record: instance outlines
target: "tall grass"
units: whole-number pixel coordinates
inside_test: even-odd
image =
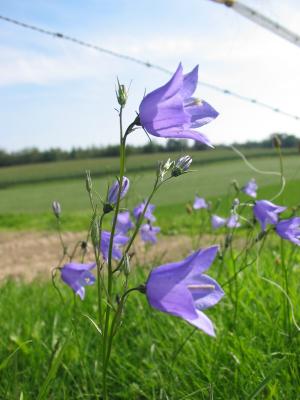
[[[292,325],[291,336],[283,329],[284,305],[281,291],[262,278],[265,277],[282,285],[282,271],[279,263],[274,262],[279,255],[277,239],[267,246],[258,261],[238,276],[238,294],[239,304],[237,316],[234,318],[234,289],[228,285],[223,286],[226,292],[224,300],[208,313],[218,328],[216,340],[209,337],[178,319],[152,310],[142,294],[135,294],[130,297],[126,309],[126,317],[116,339],[109,376],[109,388],[112,399],[161,399],[264,399],[298,399],[300,387],[299,369],[300,363],[299,347],[300,341],[298,330]],[[97,331],[85,316],[96,314],[95,287],[89,290],[85,302],[75,301],[70,289],[61,285],[64,300],[63,304],[50,283],[38,281],[28,284],[9,281],[1,286],[0,312],[2,316],[0,358],[0,399],[33,399],[37,398],[58,399],[101,399],[101,365],[99,361],[100,342]],[[289,261],[289,287],[291,300],[295,308],[295,319],[300,319],[298,301],[300,276],[299,255],[288,245],[287,254]],[[220,273],[220,263],[216,262],[209,272],[214,276],[219,275],[219,281],[224,284],[233,273],[233,264],[228,260]],[[132,285],[144,282],[150,266],[140,266],[133,272]]]

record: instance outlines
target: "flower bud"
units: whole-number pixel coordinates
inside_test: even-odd
[[[238,198],[235,198],[233,201],[232,206],[232,210],[237,210],[235,209],[239,206],[240,202]]]
[[[274,135],[273,140],[272,138],[273,145],[276,149],[280,149],[282,144],[280,137],[278,135]]]
[[[127,276],[130,274],[131,267],[130,266],[130,260],[128,254],[125,254],[123,265],[123,271],[126,277]]]
[[[99,247],[100,237],[100,232],[99,225],[97,219],[95,219],[92,224],[91,231],[91,237],[94,248],[98,248]]]
[[[90,174],[90,171],[86,171],[86,189],[89,194],[92,190],[92,182]]]
[[[182,174],[187,172],[192,162],[192,158],[190,156],[186,155],[187,156],[180,157],[180,158],[176,160],[174,167],[173,167],[171,175],[174,177],[176,177],[182,175]]]
[[[116,180],[110,188],[108,193],[107,200],[107,204],[108,202],[111,206],[115,205],[118,199],[119,192],[120,186],[119,180]],[[120,200],[124,198],[128,192],[130,183],[128,178],[124,176],[122,180],[122,185],[120,197]]]
[[[128,92],[126,89],[125,85],[119,83],[119,80],[118,83],[118,87],[116,91],[117,100],[120,106],[123,107],[125,106],[128,98]]]
[[[192,204],[187,203],[185,207],[186,209],[186,211],[188,214],[192,214],[193,213],[193,209],[191,205]]]
[[[57,201],[53,201],[52,205],[52,209],[54,214],[56,217],[57,218],[59,218],[61,213],[61,206],[59,202]]]

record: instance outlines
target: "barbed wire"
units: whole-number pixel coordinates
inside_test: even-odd
[[[236,0],[210,0],[210,1],[224,5],[227,7],[232,9],[241,15],[256,23],[262,27],[274,33],[284,39],[287,40],[300,48],[300,36],[277,22],[262,14],[250,7]]]
[[[167,74],[171,75],[173,72],[162,66],[125,54],[88,42],[82,40],[72,36],[66,35],[66,34],[49,30],[14,19],[6,16],[0,15],[0,20],[43,34],[74,43],[83,47],[92,49],[102,53],[110,55],[114,57],[136,63],[142,66],[160,71]],[[300,116],[287,112],[254,98],[243,95],[231,90],[203,81],[198,81],[198,85],[203,86],[220,93],[234,97],[242,101],[250,103],[270,110],[277,113],[300,121]]]

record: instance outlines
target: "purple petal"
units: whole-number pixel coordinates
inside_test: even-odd
[[[201,330],[202,330],[207,334],[210,336],[215,337],[215,333],[213,325],[211,321],[205,314],[198,310],[196,310],[197,314],[197,318],[195,319],[186,319],[189,323]]]
[[[198,81],[198,64],[192,71],[184,75],[182,89],[181,87],[180,94],[183,99],[190,98],[196,90]]]
[[[158,280],[148,282],[147,287],[147,294],[148,300],[151,306],[161,311],[169,313],[175,316],[181,317],[185,319],[190,318],[195,319],[197,315],[194,305],[193,299],[191,293],[187,290],[185,286],[181,285],[172,286],[169,282],[165,281],[161,282]]]
[[[211,222],[213,229],[216,229],[221,227],[225,225],[226,223],[226,219],[221,217],[217,215],[212,215],[211,220]]]
[[[202,100],[200,104],[196,104],[191,106],[185,107],[185,111],[191,116],[191,123],[190,127],[193,128],[198,128],[214,120],[219,114],[210,104]]]
[[[194,289],[190,289],[197,309],[202,310],[209,308],[213,306],[219,302],[224,295],[224,292],[217,282],[209,276],[201,274],[185,281],[189,289],[189,285],[192,287],[194,284]],[[204,286],[201,289],[200,286]],[[211,288],[207,287],[211,285]],[[199,288],[196,287],[199,286]]]

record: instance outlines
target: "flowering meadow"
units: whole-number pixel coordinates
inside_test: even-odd
[[[171,79],[158,88],[146,93],[128,127],[122,125],[129,91],[117,81],[116,95],[118,107],[120,152],[118,173],[99,186],[88,169],[82,189],[90,206],[85,233],[71,245],[64,240],[67,221],[64,202],[55,197],[52,203],[52,220],[59,240],[56,265],[49,265],[49,282],[39,279],[29,284],[8,280],[2,284],[0,308],[3,322],[0,355],[0,399],[173,399],[297,399],[300,395],[299,355],[300,237],[300,182],[295,179],[297,168],[291,167],[292,180],[286,179],[285,162],[279,138],[274,138],[277,170],[260,169],[233,146],[232,152],[241,159],[251,177],[242,181],[236,179],[220,183],[227,185],[227,194],[210,196],[203,193],[204,182],[197,178],[201,165],[194,165],[192,157],[188,154],[157,160],[141,194],[135,202],[135,182],[127,172],[126,144],[133,135],[144,134],[153,137],[179,139],[188,138],[208,146],[214,152],[214,145],[205,133],[205,125],[214,121],[219,114],[209,103],[194,96],[198,81],[198,67],[187,73],[180,64]],[[171,200],[171,186],[179,196],[189,190],[191,194],[189,201],[172,209],[167,205]],[[209,177],[217,192],[221,165],[216,164],[214,174]],[[166,193],[165,207],[161,208],[159,195]],[[260,188],[260,177],[273,184]],[[198,179],[198,183],[191,186],[191,179]]]

